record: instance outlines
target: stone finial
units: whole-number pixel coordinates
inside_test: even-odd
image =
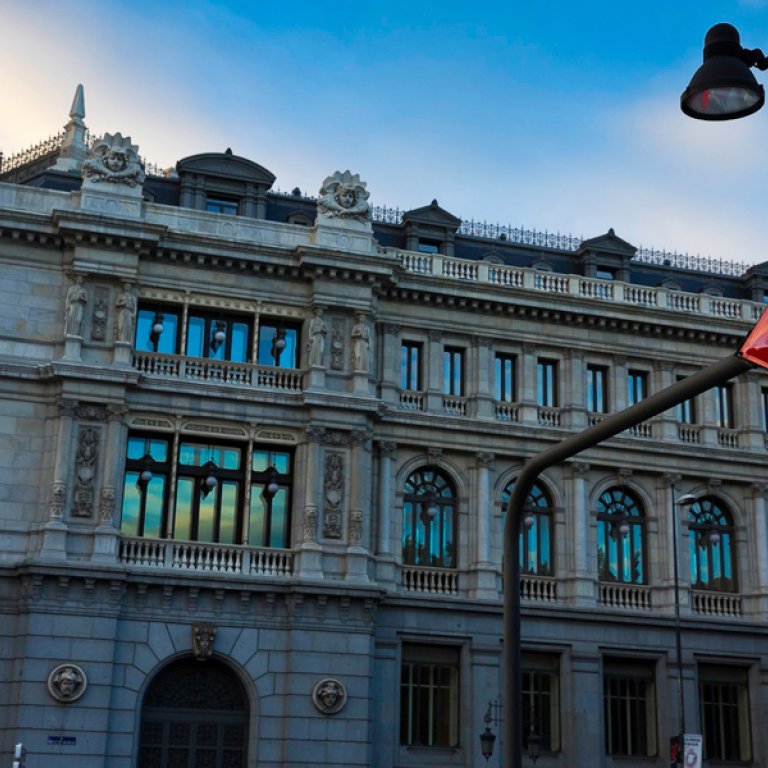
[[[78,84],[73,100],[69,115],[72,120],[78,120],[82,121],[85,117],[84,89],[82,84]]]
[[[79,171],[88,154],[85,137],[86,127],[84,120],[85,114],[84,93],[83,84],[78,84],[69,114],[70,119],[65,128],[65,135],[53,170],[66,172],[73,171]]]
[[[321,188],[318,201],[318,214],[319,218],[337,219],[343,221],[357,221],[363,223],[368,223],[370,215],[370,207],[368,203],[369,193],[366,189],[366,183],[361,181],[359,174],[353,174],[347,170],[343,172],[338,171],[325,179]]]
[[[92,185],[104,182],[115,185],[119,188],[126,186],[132,189],[140,188],[143,183],[145,176],[138,153],[138,146],[131,143],[131,138],[122,136],[120,132],[113,134],[107,133],[95,143],[82,167],[84,182]]]

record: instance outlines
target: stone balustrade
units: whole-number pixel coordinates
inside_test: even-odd
[[[693,590],[692,595],[692,607],[694,613],[706,616],[715,617],[734,618],[741,617],[743,613],[742,604],[742,598],[740,594]]]
[[[436,595],[457,596],[459,591],[459,574],[457,570],[403,565],[401,571],[401,583],[404,590],[408,592],[415,592]]]
[[[601,582],[599,586],[599,602],[606,607],[630,610],[651,610],[651,588],[646,585],[627,584],[623,583]]]
[[[263,576],[278,578],[291,577],[293,569],[293,553],[287,550],[207,543],[145,538],[121,537],[119,551],[119,561],[128,566],[147,568],[160,568],[181,569],[204,573],[218,573]]]

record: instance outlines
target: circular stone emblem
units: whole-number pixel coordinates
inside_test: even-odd
[[[340,681],[330,678],[326,678],[317,683],[313,689],[312,698],[314,704],[321,713],[328,714],[334,714],[338,712],[345,706],[347,699],[346,689]]]

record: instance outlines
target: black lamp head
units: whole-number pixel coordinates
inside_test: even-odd
[[[712,121],[736,119],[752,114],[763,106],[765,98],[763,86],[758,83],[750,70],[758,62],[757,53],[763,59],[762,53],[742,48],[738,31],[731,24],[721,23],[714,26],[707,32],[703,53],[703,63],[696,72],[681,97],[681,108],[684,113],[693,118]]]

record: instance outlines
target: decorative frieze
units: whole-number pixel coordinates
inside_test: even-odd
[[[313,543],[317,541],[318,518],[318,512],[317,507],[313,505],[310,505],[305,508],[303,526],[303,541],[306,543]]]
[[[340,539],[342,535],[342,503],[344,495],[344,458],[342,454],[334,452],[328,452],[325,458],[324,481],[324,518],[323,537],[333,539]]]
[[[350,514],[349,537],[349,543],[353,546],[359,546],[362,544],[363,536],[363,524],[364,518],[362,509],[352,509]]]
[[[48,514],[49,520],[54,521],[61,520],[63,516],[67,487],[66,483],[62,482],[55,482],[52,486]]]
[[[345,347],[344,340],[344,322],[340,319],[334,319],[332,323],[331,350],[331,368],[335,370],[342,370],[344,366],[344,351]]]
[[[77,517],[91,517],[93,513],[94,489],[94,481],[100,441],[100,429],[92,427],[81,427],[78,434],[78,444],[75,471],[76,481],[73,496],[72,514]]]
[[[103,287],[95,288],[94,294],[93,311],[91,318],[91,339],[95,341],[104,341],[106,337],[105,329],[108,316],[108,304],[109,290]]]
[[[102,487],[99,514],[100,524],[112,524],[114,517],[116,492],[114,487],[108,486]]]

